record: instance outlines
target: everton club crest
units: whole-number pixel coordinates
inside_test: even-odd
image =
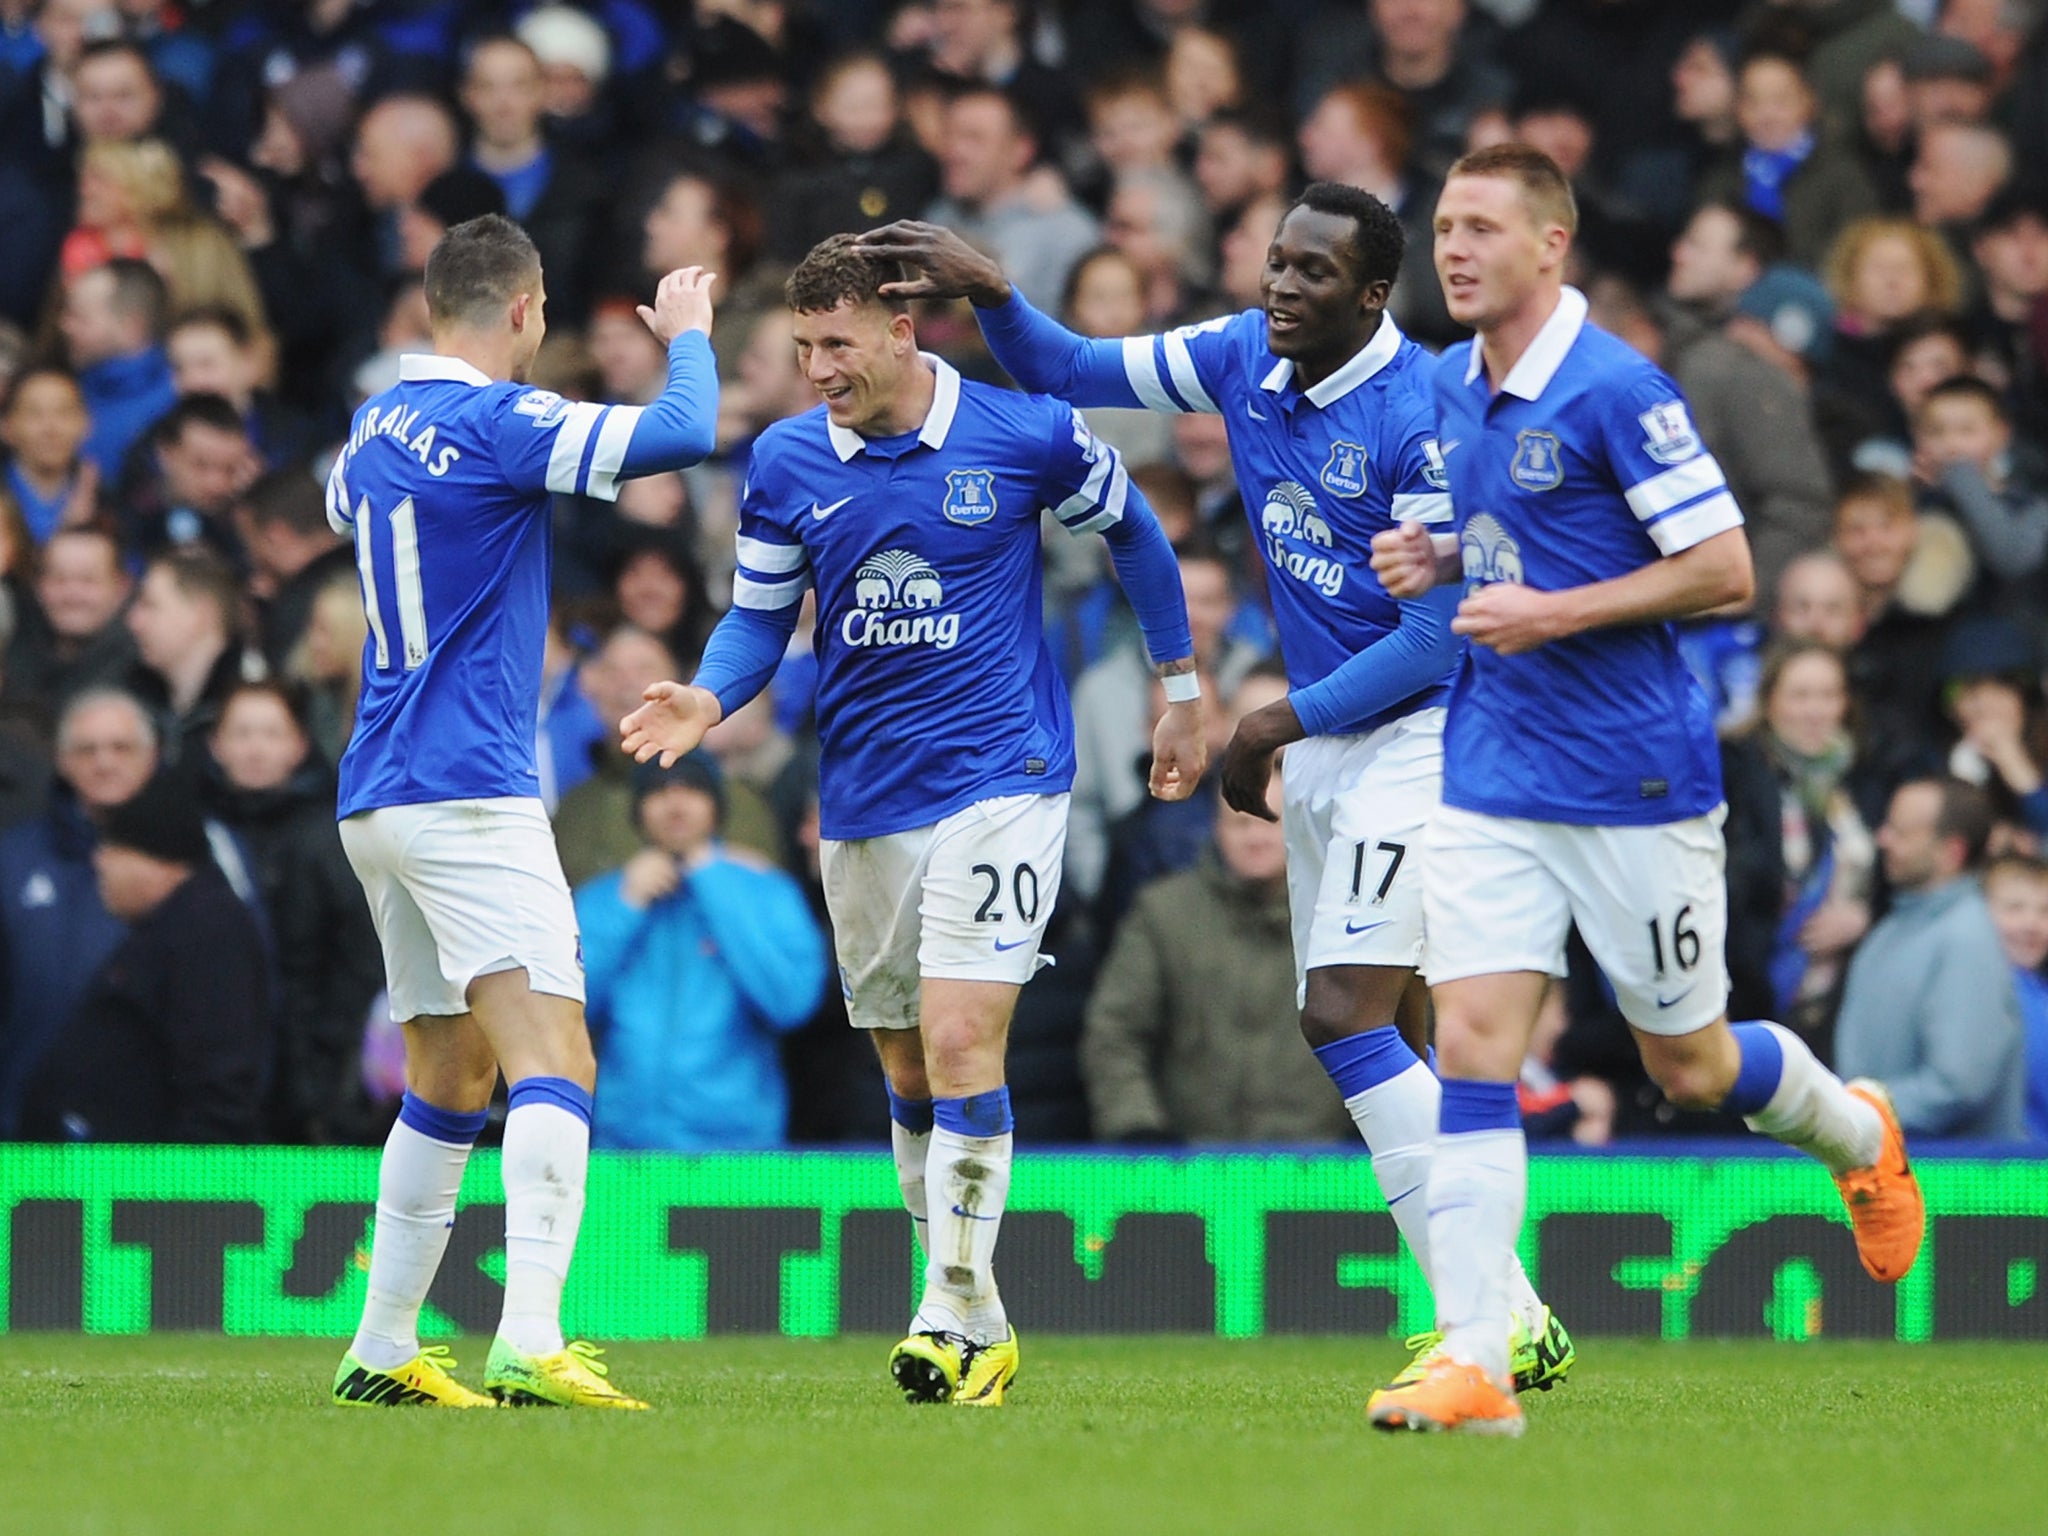
[[[997,503],[994,488],[995,472],[986,470],[954,470],[947,473],[948,492],[943,507],[944,516],[955,523],[971,527],[985,523],[996,515]]]
[[[1329,458],[1321,470],[1320,479],[1322,486],[1336,496],[1354,498],[1363,495],[1367,487],[1365,448],[1357,443],[1339,440],[1332,444]]]
[[[1523,489],[1538,492],[1556,489],[1563,481],[1564,475],[1559,440],[1554,433],[1534,429],[1525,429],[1517,434],[1517,449],[1509,468],[1510,478]]]

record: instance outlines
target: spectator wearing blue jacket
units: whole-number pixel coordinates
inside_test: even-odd
[[[25,1084],[102,967],[127,934],[127,925],[103,905],[91,857],[98,838],[94,818],[138,793],[159,763],[159,739],[152,716],[134,697],[108,688],[81,693],[64,710],[56,730],[57,785],[47,812],[0,835],[0,1050],[0,1139],[17,1136]]]
[[[177,401],[172,372],[162,341],[167,318],[168,295],[163,279],[145,260],[117,258],[75,276],[66,287],[59,324],[92,424],[81,451],[96,467],[102,483],[111,486],[122,474],[127,454]]]
[[[724,784],[715,759],[699,750],[663,770],[656,761],[634,769],[634,816],[647,845],[621,868],[582,886],[575,895],[587,976],[587,1012],[598,1050],[598,1076],[592,1142],[597,1147],[691,1151],[770,1147],[784,1140],[789,1103],[776,1037],[800,1027],[818,1007],[827,974],[826,941],[795,880],[777,869],[726,851],[719,839]]]

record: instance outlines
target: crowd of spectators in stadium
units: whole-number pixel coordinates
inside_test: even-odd
[[[596,1144],[691,1149],[886,1137],[886,1104],[871,1052],[843,1021],[819,891],[808,629],[764,696],[671,770],[634,769],[614,743],[647,682],[689,673],[729,593],[736,496],[755,435],[815,402],[791,348],[781,275],[819,237],[923,214],[987,246],[1031,300],[1090,336],[1136,334],[1254,306],[1269,233],[1305,179],[1345,180],[1385,199],[1411,237],[1391,312],[1428,346],[1456,340],[1430,266],[1430,217],[1442,173],[1467,148],[1518,137],[1555,157],[1579,195],[1575,279],[1597,319],[1677,377],[1747,516],[1760,579],[1754,611],[1689,624],[1682,638],[1725,737],[1734,1016],[1780,1018],[1842,1070],[1885,1078],[1915,1138],[2048,1139],[2048,64],[2048,7],[2039,0],[1195,0],[0,0],[0,1137],[374,1142],[394,1112],[393,1045],[370,917],[333,829],[334,767],[350,731],[364,629],[351,550],[327,528],[321,476],[354,408],[429,343],[419,269],[442,230],[486,211],[520,219],[544,256],[551,330],[534,381],[576,399],[645,404],[663,384],[664,354],[633,311],[671,267],[715,269],[722,402],[716,455],[692,471],[628,483],[616,505],[560,497],[539,771],[582,926],[600,1071]],[[1050,970],[1026,989],[1012,1035],[1012,1083],[1022,1135],[1139,1144],[1350,1139],[1347,1118],[1297,1034],[1279,832],[1203,793],[1180,805],[1146,800],[1143,756],[1158,697],[1100,547],[1059,538],[1046,546],[1046,634],[1074,695],[1080,765]],[[1280,692],[1258,556],[1218,420],[1095,410],[1177,547],[1216,735]],[[1646,1080],[1599,973],[1580,950],[1523,1078],[1531,1132],[1580,1140],[1734,1127],[1673,1109]],[[998,377],[964,308],[920,315],[919,335],[973,377]]]

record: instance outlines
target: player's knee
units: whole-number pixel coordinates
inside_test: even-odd
[[[924,1100],[932,1097],[923,1052],[923,1043],[918,1031],[877,1032],[873,1036],[888,1085],[897,1096],[910,1100]]]
[[[935,1084],[955,1084],[985,1076],[991,1051],[1000,1054],[999,1035],[993,1035],[978,1019],[963,1018],[927,1020],[922,1027],[925,1066],[929,1082]]]
[[[449,1059],[415,1063],[408,1071],[408,1090],[417,1098],[438,1108],[457,1113],[469,1114],[488,1108],[496,1087],[497,1069],[494,1060],[480,1063],[470,1060]]]
[[[1412,973],[1388,967],[1321,967],[1308,971],[1299,1023],[1304,1039],[1311,1048],[1319,1048],[1370,1029],[1393,1023]]]
[[[1356,1033],[1351,1009],[1332,1000],[1311,995],[1300,1013],[1299,1026],[1304,1039],[1311,1049],[1318,1049]]]

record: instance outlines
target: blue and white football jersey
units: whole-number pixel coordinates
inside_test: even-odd
[[[1620,577],[1741,525],[1743,518],[1674,381],[1629,346],[1588,323],[1585,297],[1566,288],[1562,301],[1495,394],[1490,391],[1475,342],[1446,351],[1435,375],[1439,442],[1448,469],[1467,589],[1503,580],[1554,591]],[[1680,653],[1671,624],[1602,627],[1513,656],[1470,645],[1455,682],[1445,741],[1444,803],[1483,814],[1586,825],[1655,825],[1706,814],[1723,798],[1711,708]]]
[[[493,380],[463,361],[436,355],[404,355],[398,384],[362,405],[327,481],[328,517],[336,530],[353,538],[369,630],[355,730],[339,768],[338,813],[459,799],[539,795],[534,741],[550,590],[552,494],[560,492],[611,498],[641,409],[568,402],[549,391]]]
[[[768,427],[756,444],[740,511],[735,610],[789,612],[816,587],[821,829],[827,839],[859,839],[928,826],[976,801],[1004,795],[1065,792],[1073,777],[1073,731],[1067,695],[1042,636],[1040,513],[1048,507],[1071,533],[1102,532],[1129,515],[1150,517],[1118,458],[1065,403],[966,382],[945,362],[928,356],[938,382],[924,427],[897,438],[870,440],[830,423],[823,406]]]
[[[1083,406],[1138,406],[1160,412],[1220,414],[1226,424],[1239,490],[1269,575],[1269,594],[1289,682],[1297,690],[1318,682],[1400,625],[1400,608],[1370,568],[1372,538],[1401,521],[1448,526],[1452,513],[1434,428],[1430,357],[1386,317],[1367,345],[1339,370],[1305,391],[1295,382],[1293,362],[1270,353],[1264,312],[1255,310],[1158,335],[1087,343],[1075,353],[1071,374],[1054,381],[1040,372],[1052,355],[1035,346],[1038,337],[1076,339],[1021,310],[980,312],[994,355],[1014,375]],[[1332,723],[1332,734],[1366,731],[1447,697],[1449,672],[1439,684],[1365,718]]]

